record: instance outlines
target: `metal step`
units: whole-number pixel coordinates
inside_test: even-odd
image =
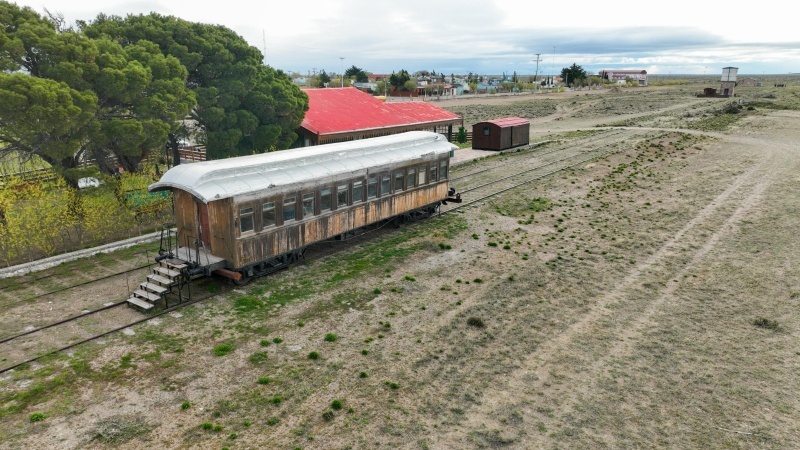
[[[144,290],[153,293],[160,296],[170,290],[158,284],[146,282],[144,282],[139,285]]]
[[[167,259],[162,261],[167,267],[168,268],[174,270],[179,271],[184,268],[188,267],[188,266],[185,261],[178,259]]]
[[[166,287],[171,286],[176,284],[176,281],[156,274],[152,274],[147,276],[148,282],[161,285]]]
[[[162,299],[160,296],[147,291],[140,289],[138,289],[132,294],[136,297],[152,302],[156,302]]]
[[[169,268],[161,267],[157,267],[153,269],[154,274],[161,275],[172,280],[174,280],[180,276],[180,272],[168,269]]]
[[[148,311],[154,308],[153,304],[136,297],[130,297],[127,301],[129,306],[139,310]]]

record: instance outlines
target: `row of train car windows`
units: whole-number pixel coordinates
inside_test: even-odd
[[[329,187],[318,190],[319,196],[319,212],[315,211],[316,192],[305,192],[299,198],[296,196],[286,197],[280,202],[270,201],[261,204],[261,230],[276,225],[280,216],[283,223],[326,212],[342,206],[350,205],[405,190],[447,178],[448,161],[444,160],[434,164],[397,170],[389,174],[376,175],[365,179],[337,184],[334,189]],[[255,207],[244,207],[239,209],[239,227],[242,234],[255,231]],[[299,203],[301,216],[297,218],[298,208]]]

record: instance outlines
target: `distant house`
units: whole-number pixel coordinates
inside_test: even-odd
[[[351,85],[356,88],[362,91],[367,92],[373,92],[377,90],[377,83],[369,82],[355,82],[351,83]]]
[[[738,86],[743,87],[754,87],[758,86],[758,80],[754,78],[750,77],[745,77],[738,81]]]
[[[500,84],[496,85],[488,84],[478,83],[476,89],[478,93],[482,93],[497,92],[499,85]]]
[[[343,88],[313,89],[303,90],[309,96],[309,108],[297,132],[300,137],[296,145],[300,147],[361,139],[419,130],[431,131],[443,134],[453,141],[453,127],[463,126],[463,119],[458,115],[426,102],[386,102],[351,86]]]
[[[619,83],[620,81],[625,82],[629,80],[636,82],[641,86],[648,86],[647,78],[647,74],[646,70],[632,70],[610,69],[599,70],[598,75],[602,78],[606,78],[610,81]]]

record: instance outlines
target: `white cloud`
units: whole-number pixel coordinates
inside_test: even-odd
[[[800,38],[796,35],[793,15],[775,8],[725,8],[716,3],[676,0],[639,7],[636,3],[607,3],[584,1],[562,3],[467,0],[448,4],[434,3],[405,4],[383,0],[367,2],[353,0],[286,2],[255,2],[238,0],[179,3],[155,0],[129,1],[20,0],[17,4],[63,13],[68,21],[90,20],[100,13],[122,15],[156,12],[192,21],[225,25],[244,37],[250,44],[266,52],[266,62],[277,68],[305,73],[313,69],[340,72],[343,58],[345,66],[355,65],[371,72],[388,72],[404,69],[486,73],[509,71],[533,74],[535,53],[543,54],[539,71],[558,71],[574,62],[592,71],[605,67],[635,66],[662,73],[717,71],[726,65],[739,64],[741,73],[773,73],[800,72]]]

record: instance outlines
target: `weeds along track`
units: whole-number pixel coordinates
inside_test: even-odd
[[[442,213],[457,210],[552,175],[630,148],[640,138],[649,133],[632,130],[617,131],[599,136],[599,137],[540,153],[507,154],[508,158],[501,158],[490,168],[455,178],[458,182],[452,184],[465,200],[463,203],[443,206]]]
[[[578,145],[582,146],[589,145],[598,141],[604,140],[625,132],[621,130],[613,130],[599,135],[594,135],[578,140]],[[494,168],[487,168],[464,174],[459,174],[460,171],[458,167],[450,169],[452,174],[458,174],[458,176],[449,178],[451,184],[461,180],[467,179],[471,177],[489,172]],[[573,149],[576,147],[576,143],[571,140],[569,144],[557,148],[544,151],[535,152],[535,157],[540,157],[554,153],[560,152],[569,149]],[[515,153],[530,154],[535,151],[532,147],[528,149],[520,150]]]
[[[129,308],[125,308],[126,301],[111,303],[95,310],[86,312],[31,330],[0,340],[0,374],[4,373],[25,364],[33,362],[45,356],[68,350],[76,346],[95,340],[137,324],[155,319],[184,307],[231,290],[233,285],[213,293],[200,291],[192,295],[192,299],[157,312],[144,316]]]

